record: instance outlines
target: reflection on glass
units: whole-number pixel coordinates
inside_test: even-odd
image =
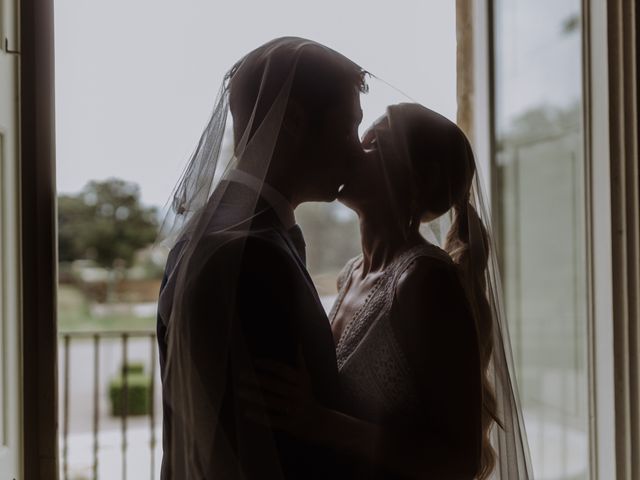
[[[585,228],[583,131],[582,126],[581,17],[580,0],[496,0],[494,21],[495,91],[495,200],[506,304],[535,475],[539,479],[588,479],[588,404]]]

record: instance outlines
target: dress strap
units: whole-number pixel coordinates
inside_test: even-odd
[[[435,259],[451,265],[455,265],[449,254],[446,251],[435,245],[430,243],[423,243],[412,248],[403,253],[398,259],[398,270],[404,270],[413,262],[418,258],[423,257],[427,257]]]
[[[357,255],[359,256],[354,257],[347,261],[347,262],[338,275],[337,280],[337,285],[338,291],[342,290],[345,285],[346,281],[350,278],[352,272],[358,262],[362,259],[362,255]]]

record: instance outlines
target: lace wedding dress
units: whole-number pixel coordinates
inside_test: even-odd
[[[336,345],[337,359],[344,404],[350,415],[379,424],[391,424],[395,426],[424,424],[428,421],[416,385],[417,379],[401,346],[391,323],[396,289],[399,280],[417,258],[425,256],[454,265],[449,255],[433,244],[423,244],[414,247],[399,255],[383,273],[372,288],[364,302],[346,325]],[[338,278],[339,293],[329,317],[332,324],[335,319],[349,287],[349,279],[362,260],[362,255],[348,261]],[[353,478],[382,479],[389,480],[395,477],[372,465],[362,465],[355,469]]]
[[[367,420],[377,422],[383,419],[390,420],[394,418],[422,418],[422,410],[413,375],[408,361],[397,339],[391,323],[391,317],[397,284],[402,275],[418,257],[427,256],[453,265],[448,253],[431,244],[423,244],[412,248],[397,257],[385,271],[371,290],[366,300],[345,327],[336,346],[338,364],[345,403],[354,415]],[[362,262],[362,255],[347,262],[338,279],[339,294],[329,317],[333,323],[348,288],[349,280],[354,270]]]

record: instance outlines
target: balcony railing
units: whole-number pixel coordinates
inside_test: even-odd
[[[161,457],[161,392],[155,331],[139,331],[64,332],[60,334],[59,363],[61,480],[105,480],[157,478]],[[521,372],[527,380],[523,393],[527,408],[525,412],[530,445],[537,461],[537,476],[541,478],[586,478],[588,451],[587,435],[578,423],[572,425],[570,412],[558,413],[558,404],[566,405],[573,386],[581,380],[578,373],[571,370],[556,370],[539,365],[530,365]],[[143,361],[149,378],[149,407],[144,416],[132,416],[128,411],[130,387],[125,369],[128,364]],[[120,403],[123,407],[115,417],[107,409],[109,397],[109,381],[121,377]],[[546,404],[537,397],[545,393],[554,392],[555,404]]]
[[[59,362],[61,367],[60,389],[61,459],[61,476],[63,480],[107,479],[148,478],[154,480],[158,471],[160,456],[158,437],[161,429],[161,414],[156,414],[161,406],[159,380],[156,335],[154,331],[118,331],[60,332]],[[129,411],[131,390],[129,368],[132,361],[143,364],[148,382],[144,387],[148,393],[144,415],[131,415]],[[108,382],[121,381],[114,398]],[[111,412],[107,410],[107,400],[110,400]],[[117,410],[113,405],[118,399],[120,404]]]

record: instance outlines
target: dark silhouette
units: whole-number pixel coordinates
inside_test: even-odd
[[[347,180],[354,158],[363,154],[356,130],[361,119],[359,95],[365,88],[363,71],[345,58],[325,48],[310,46],[299,56],[286,110],[269,165],[259,187],[257,202],[253,202],[256,187],[246,180],[251,167],[239,162],[236,175],[220,183],[221,200],[210,221],[213,231],[234,232],[235,237],[210,256],[184,301],[193,306],[195,324],[190,328],[199,334],[190,340],[192,359],[201,378],[207,378],[207,370],[220,365],[219,354],[210,347],[212,336],[218,334],[216,319],[228,314],[233,318],[226,361],[226,386],[219,413],[216,439],[204,461],[215,465],[208,471],[223,472],[218,478],[259,479],[282,478],[289,479],[340,478],[339,460],[334,454],[281,431],[276,432],[250,421],[238,404],[236,387],[240,370],[250,368],[255,358],[270,358],[296,367],[297,351],[302,349],[317,399],[332,408],[339,408],[339,381],[334,347],[329,324],[305,265],[304,239],[293,218],[293,209],[304,201],[334,201],[340,188]],[[233,117],[236,148],[241,141],[253,138],[262,119],[266,117],[290,71],[291,58],[305,41],[301,39],[278,39],[251,52],[230,72],[229,105]],[[162,479],[172,478],[172,453],[181,447],[179,435],[174,428],[182,413],[172,410],[171,387],[164,384],[164,450]],[[167,315],[158,317],[158,337],[163,378],[167,359]],[[178,242],[170,254],[162,287],[165,290],[184,242]],[[204,384],[205,394],[216,397],[215,387]],[[227,283],[233,283],[234,294],[229,299]]]
[[[424,478],[471,479],[488,477],[495,465],[495,454],[489,442],[489,431],[496,418],[495,395],[485,374],[492,351],[492,317],[485,291],[484,276],[488,255],[486,230],[468,199],[476,165],[468,141],[460,129],[446,118],[414,103],[393,106],[366,134],[363,142],[366,154],[355,166],[354,175],[341,192],[339,200],[357,212],[360,220],[363,255],[349,262],[339,278],[339,296],[331,316],[345,406],[341,413],[316,402],[305,371],[266,361],[261,366],[267,373],[260,378],[262,393],[258,398],[253,386],[247,382],[245,399],[256,406],[254,420],[265,421],[258,414],[264,402],[272,415],[267,422],[306,439],[353,454],[358,459],[352,478],[373,479]],[[443,250],[427,242],[419,232],[420,224],[440,216],[451,209],[456,213]],[[470,242],[470,225],[480,237]]]

